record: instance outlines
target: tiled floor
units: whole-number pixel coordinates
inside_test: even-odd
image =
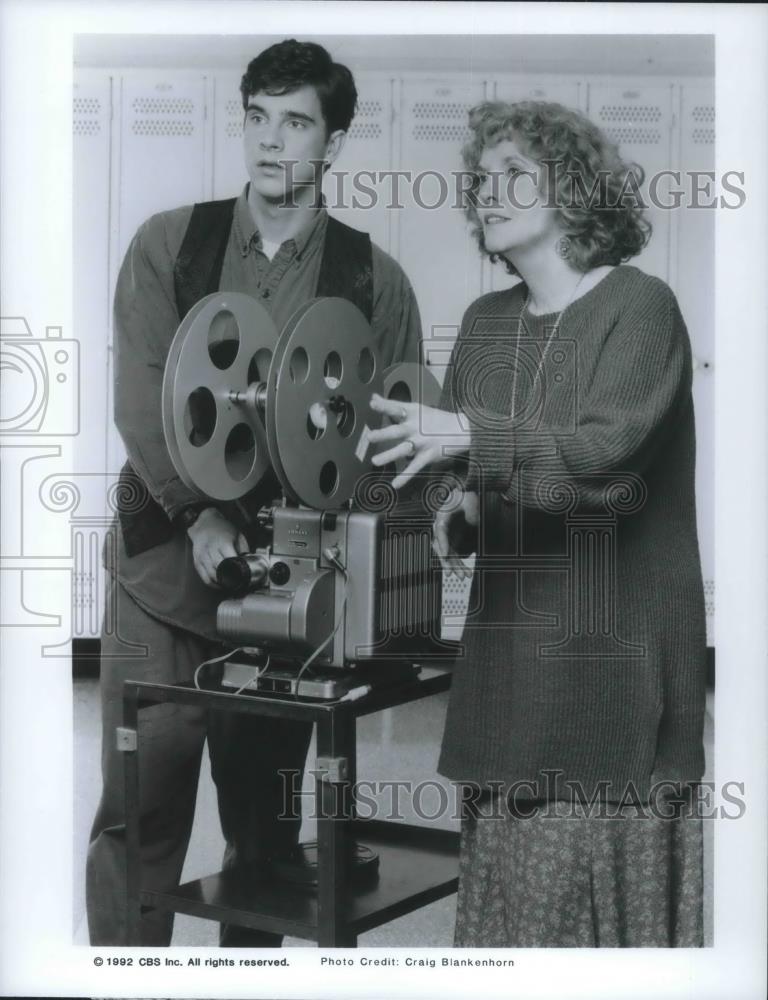
[[[358,720],[358,777],[369,779],[412,779],[416,782],[438,782],[452,801],[451,783],[437,775],[435,770],[446,705],[447,695],[440,695]],[[96,680],[78,680],[74,686],[75,778],[75,828],[74,863],[75,879],[74,922],[76,943],[88,943],[82,890],[88,832],[100,792],[98,690]],[[360,947],[451,946],[455,911],[455,895],[364,934],[359,939]],[[184,872],[184,879],[199,877],[217,870],[223,847],[218,822],[214,789],[205,755],[193,832]],[[210,946],[217,944],[217,927],[211,922],[181,915],[176,918],[173,945]],[[707,945],[712,942],[713,823],[705,823],[705,924]],[[708,695],[705,737],[707,764],[706,780],[712,780],[714,735],[713,696]],[[432,813],[440,793],[434,785],[426,785],[421,805],[424,814]],[[418,822],[410,813],[403,798],[403,818]],[[458,823],[449,817],[441,825],[458,829]],[[288,938],[286,945],[305,946],[306,942]],[[312,836],[311,823],[306,823],[302,837]],[[307,790],[312,779],[307,777]]]

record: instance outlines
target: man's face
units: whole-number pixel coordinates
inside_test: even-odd
[[[246,166],[253,190],[267,200],[282,200],[294,190],[321,183],[323,161],[332,162],[340,151],[345,133],[340,131],[328,135],[319,99],[315,87],[305,86],[292,92],[281,95],[271,95],[261,92],[249,96],[244,125],[244,149]]]
[[[506,138],[493,146],[483,148],[478,168],[479,182],[477,212],[483,226],[484,240],[487,252],[514,255],[515,251],[525,249],[546,240],[555,238],[558,234],[556,211],[551,207],[545,207],[545,198],[541,192],[542,167],[523,152],[519,144]]]

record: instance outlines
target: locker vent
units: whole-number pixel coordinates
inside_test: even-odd
[[[225,114],[227,118],[224,128],[224,134],[226,139],[241,139],[243,132],[243,121],[244,109],[241,101],[233,98],[226,101],[225,106]]]
[[[715,108],[711,105],[700,105],[694,107],[691,112],[692,120],[698,123],[704,123],[713,124],[715,120]]]
[[[195,130],[194,122],[187,120],[176,121],[165,119],[135,119],[132,126],[132,130],[135,135],[146,136],[188,136],[193,134]]]
[[[75,97],[73,100],[73,110],[75,115],[86,114],[98,114],[101,109],[101,101],[97,98],[89,98]]]
[[[714,580],[704,580],[704,587],[705,609],[707,616],[714,616],[715,612],[715,585]]]
[[[697,128],[692,130],[692,140],[694,144],[714,144],[715,140],[715,131],[711,128]]]
[[[192,114],[194,110],[194,103],[191,99],[178,97],[174,98],[136,97],[132,103],[132,109],[137,114],[182,115]]]
[[[468,141],[472,136],[467,124],[468,114],[471,105],[463,102],[418,101],[413,104],[413,118],[418,119],[432,119],[428,123],[420,122],[413,127],[412,136],[417,141],[458,143]]]
[[[73,573],[74,578],[73,597],[73,605],[78,608],[86,609],[91,608],[95,604],[94,589],[94,585],[95,579],[94,574],[82,571]]]
[[[619,122],[624,122],[631,125],[642,122],[659,122],[662,118],[662,111],[658,106],[650,105],[639,105],[621,104],[619,105],[602,105],[599,112],[599,117],[602,121]]]
[[[619,126],[621,127],[609,128],[604,129],[605,133],[610,140],[617,144],[655,145],[661,143],[661,133],[658,129],[627,126]]]
[[[712,145],[715,141],[715,109],[713,105],[697,105],[692,108],[691,113],[691,119],[696,125],[691,132],[691,139],[694,144],[701,145]]]
[[[422,141],[436,141],[467,142],[471,137],[471,132],[466,126],[457,124],[450,124],[437,123],[428,125],[416,125],[413,130],[413,138]]]
[[[352,139],[378,139],[382,134],[382,129],[380,125],[374,122],[364,122],[360,123],[353,123],[349,129],[348,136]]]
[[[452,102],[437,102],[419,101],[414,104],[413,109],[413,116],[416,118],[458,118],[465,122],[470,105],[464,103]]]
[[[75,118],[73,122],[73,134],[76,136],[92,136],[100,134],[101,130],[100,123],[96,120],[92,120],[79,118]]]
[[[358,102],[356,117],[375,117],[381,115],[383,112],[383,106],[380,100],[363,100]]]
[[[73,136],[94,136],[101,133],[101,124],[98,117],[87,117],[91,116],[99,116],[101,112],[101,101],[97,98],[90,98],[74,97],[73,102]]]
[[[156,115],[158,118],[144,117],[136,117],[132,124],[133,135],[156,137],[181,136],[180,137],[192,135],[195,131],[195,123],[187,118],[174,117],[194,114],[195,104],[192,99],[179,97],[135,97],[131,103],[132,110],[138,115]]]
[[[448,616],[466,615],[472,579],[459,579],[453,574],[443,573],[443,591],[442,614]]]

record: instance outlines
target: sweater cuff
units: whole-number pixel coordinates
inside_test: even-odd
[[[175,479],[166,483],[158,497],[158,501],[171,521],[175,520],[182,510],[192,505],[199,505],[203,503],[207,506],[216,506],[215,501],[210,501],[198,492],[188,487],[180,479]]]
[[[518,469],[525,463],[535,462],[541,474],[549,473],[561,465],[561,455],[557,439],[550,431],[517,425],[511,417],[484,413],[470,418],[471,433],[470,466],[473,483],[470,488],[504,493],[519,499],[523,498],[516,495],[524,486],[518,480]]]

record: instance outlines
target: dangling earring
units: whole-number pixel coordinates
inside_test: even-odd
[[[569,236],[566,235],[559,237],[555,244],[555,251],[560,258],[565,260],[570,256],[571,248],[571,240]]]

